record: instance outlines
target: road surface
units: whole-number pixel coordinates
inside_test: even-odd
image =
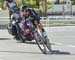
[[[23,43],[18,42],[15,40],[14,40],[12,36],[8,34],[7,30],[0,30],[0,60],[75,60],[75,26],[64,26],[60,27],[52,27],[46,28],[46,29],[48,36],[50,39],[52,47],[52,50],[58,50],[60,51],[52,54],[48,53],[47,55],[42,54],[42,53],[39,49],[37,45],[36,46],[35,42],[31,42]]]

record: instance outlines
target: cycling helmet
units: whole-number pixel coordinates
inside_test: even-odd
[[[5,0],[8,1],[10,3],[14,2],[12,1],[14,0]]]
[[[22,6],[22,11],[23,11],[29,7],[26,6]]]
[[[19,11],[20,11],[20,8],[16,7],[18,8],[14,8],[14,12]]]

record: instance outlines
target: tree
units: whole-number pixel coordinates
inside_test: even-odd
[[[40,4],[39,0],[36,0],[36,4],[39,8],[39,2]]]
[[[72,1],[72,5],[75,5],[75,0],[70,0]]]
[[[60,0],[58,0],[54,3],[57,4],[61,3],[60,2]]]

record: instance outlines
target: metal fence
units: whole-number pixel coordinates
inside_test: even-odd
[[[8,24],[10,20],[9,19],[8,17],[0,17],[0,29],[7,29]]]
[[[65,22],[75,22],[75,17],[73,16],[64,16],[66,17],[62,16],[49,16],[47,17],[41,17],[41,23],[47,27],[49,27],[51,22],[53,23],[57,23],[58,21],[58,23]],[[7,29],[8,24],[10,21],[8,17],[0,17],[0,29]]]
[[[75,16],[50,16],[46,17],[41,17],[41,24],[42,22],[44,26],[49,27],[50,25],[50,23],[74,23],[72,24],[64,24],[67,25],[73,25],[74,27],[75,23]]]

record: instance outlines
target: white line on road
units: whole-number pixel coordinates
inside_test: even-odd
[[[0,59],[0,60],[4,60],[2,59]]]

